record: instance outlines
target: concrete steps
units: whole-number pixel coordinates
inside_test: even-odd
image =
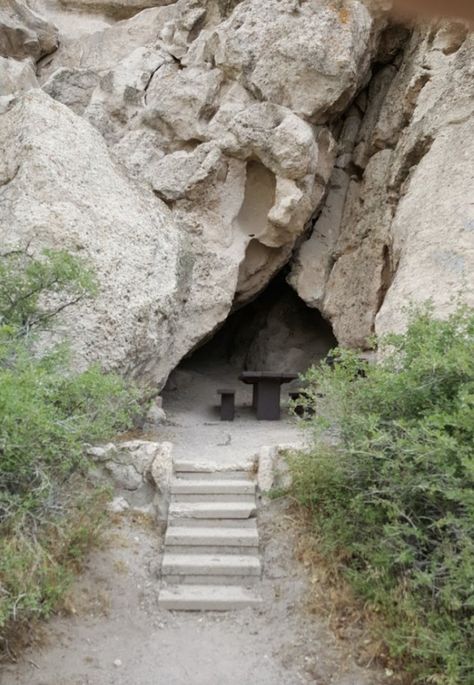
[[[251,495],[255,496],[255,483],[248,479],[196,479],[176,478],[172,481],[171,488],[171,494],[178,495],[204,495],[243,495]]]
[[[241,502],[237,501],[225,502],[205,501],[201,500],[197,502],[171,502],[168,515],[170,519],[181,518],[193,518],[204,519],[208,518],[215,519],[246,519],[256,515],[256,506],[255,502]]]
[[[165,552],[162,563],[162,575],[181,575],[185,576],[194,575],[203,575],[205,576],[220,575],[241,576],[260,576],[261,570],[261,565],[258,556],[225,554],[226,555],[210,554],[176,554]]]
[[[179,494],[175,494],[173,499],[175,503],[202,503],[203,501],[217,503],[223,502],[230,503],[237,503],[241,504],[246,503],[251,504],[255,503],[255,494],[229,494],[225,493],[205,494],[181,493]]]
[[[205,527],[209,528],[213,527],[238,528],[257,528],[256,523],[256,518],[240,519],[225,519],[209,518],[205,519],[197,518],[176,518],[168,520],[168,528],[187,527]]]
[[[258,549],[258,533],[256,527],[250,528],[222,527],[224,526],[212,527],[199,527],[173,526],[168,528],[165,538],[165,545],[169,548],[179,545],[181,546],[186,545],[194,547],[208,546],[239,547],[246,547]]]
[[[188,575],[168,574],[162,578],[164,583],[162,589],[172,586],[200,585],[217,587],[218,586],[239,586],[250,590],[257,587],[260,581],[260,576],[242,576],[220,575],[202,575],[194,574]]]
[[[203,478],[207,474],[214,479],[241,478],[245,478],[253,480],[254,474],[250,468],[221,467],[212,462],[199,462],[201,463],[181,461],[174,463],[174,473],[181,476],[183,473],[188,478],[194,477]]]
[[[237,470],[217,471],[209,464],[192,464],[187,461],[175,465],[175,475],[171,487],[171,499],[162,565],[163,585],[159,594],[159,604],[162,608],[178,610],[229,610],[258,605],[260,596],[250,587],[258,584],[262,572],[259,554],[259,542],[256,518],[256,487],[252,471]]]
[[[258,606],[260,601],[255,593],[239,586],[221,586],[189,585],[183,586],[178,585],[165,588],[160,592],[160,606],[165,609],[184,610],[212,610],[216,611],[240,609],[250,606]]]

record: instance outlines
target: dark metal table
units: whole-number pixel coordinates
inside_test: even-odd
[[[245,383],[253,385],[253,407],[256,411],[258,420],[280,420],[280,405],[281,385],[292,381],[298,378],[298,374],[292,373],[257,372],[249,371],[245,371],[238,378]]]

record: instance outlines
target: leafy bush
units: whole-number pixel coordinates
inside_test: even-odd
[[[305,422],[312,436],[310,452],[292,459],[293,491],[297,499],[311,510],[324,552],[343,562],[346,574],[357,594],[384,617],[384,638],[393,656],[402,659],[416,681],[452,685],[472,685],[474,678],[474,312],[461,307],[446,321],[435,320],[429,307],[411,313],[407,334],[388,336],[379,341],[380,363],[370,366],[351,351],[336,349],[334,366],[323,365],[308,372],[307,404],[318,411]]]
[[[25,249],[16,249],[0,256],[0,325],[3,336],[27,336],[32,329],[46,328],[51,320],[62,310],[75,304],[82,300],[95,294],[97,287],[94,275],[84,262],[62,250],[44,250],[42,259],[36,259]],[[49,297],[49,305],[44,301]]]
[[[76,563],[93,537],[102,512],[102,494],[90,488],[87,479],[87,465],[83,455],[85,443],[106,439],[129,427],[138,411],[137,394],[118,375],[102,373],[96,365],[81,373],[73,373],[70,367],[67,347],[63,343],[40,355],[35,351],[36,333],[50,327],[59,312],[94,294],[96,288],[94,276],[83,262],[62,251],[46,251],[40,259],[35,259],[25,250],[16,250],[0,257],[0,643],[13,623],[48,614],[65,588],[71,565]]]

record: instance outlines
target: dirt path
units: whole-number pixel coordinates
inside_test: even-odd
[[[309,581],[304,570],[294,561],[291,545],[291,524],[277,503],[261,513],[261,524],[265,545],[265,573],[262,585],[264,603],[262,608],[224,614],[180,614],[160,610],[157,605],[159,559],[161,538],[156,530],[123,519],[111,530],[105,549],[92,555],[85,573],[76,583],[69,600],[69,615],[54,618],[47,626],[47,638],[42,645],[29,648],[17,665],[4,666],[1,685],[252,685],[294,685],[309,683],[344,685],[373,685],[383,682],[377,674],[357,667],[348,653],[333,637],[325,624],[305,612]]]
[[[18,663],[5,666],[0,673],[0,685],[295,685],[314,683],[321,685],[378,685],[388,681],[379,672],[358,667],[350,653],[350,645],[338,643],[324,621],[307,612],[310,579],[306,571],[294,558],[295,529],[283,501],[259,508],[259,524],[263,545],[264,576],[260,589],[264,604],[259,608],[226,613],[186,614],[161,610],[157,603],[162,535],[156,526],[119,517],[110,532],[105,547],[91,555],[86,571],[75,584],[68,602],[70,612],[51,620],[45,629],[45,640],[27,650]],[[225,460],[253,454],[257,445],[301,440],[296,429],[288,420],[273,427],[254,421],[245,408],[239,412],[238,420],[229,427],[219,424],[209,406],[215,391],[215,380],[190,375],[183,384],[187,386],[165,397],[171,425],[163,429],[176,444],[179,457],[221,455]],[[227,451],[220,443],[226,442]]]

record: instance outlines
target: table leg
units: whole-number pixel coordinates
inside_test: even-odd
[[[258,405],[258,393],[259,383],[254,383],[252,387],[253,388],[252,399],[252,407],[256,412]]]
[[[274,381],[266,379],[262,379],[258,384],[257,407],[257,420],[280,420],[280,391],[281,387],[279,381]]]

